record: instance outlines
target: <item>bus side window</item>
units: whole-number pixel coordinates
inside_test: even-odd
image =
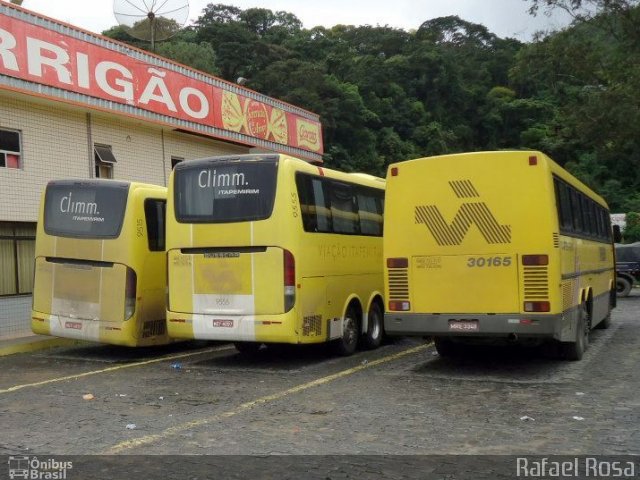
[[[593,237],[598,237],[598,227],[596,213],[596,205],[594,201],[590,200],[588,201],[589,205],[589,214],[590,220],[591,232],[590,232]]]
[[[581,203],[582,208],[583,220],[584,231],[589,237],[592,233],[590,213],[590,201],[585,196],[580,193]]]
[[[331,215],[333,223],[333,229],[334,233],[351,234],[355,234],[360,233],[359,218],[352,186],[338,182],[332,181],[330,188],[330,201]]]
[[[165,239],[166,231],[165,220],[166,202],[165,200],[147,199],[144,205],[148,239],[148,246],[150,251],[165,251]]]
[[[554,184],[556,191],[556,199],[559,218],[560,228],[563,233],[572,233],[574,230],[574,224],[571,205],[570,191],[568,185],[557,178],[554,178]]]
[[[332,218],[331,211],[328,206],[327,197],[328,199],[327,190],[327,183],[317,178],[312,178],[311,183],[313,191],[315,214],[317,225],[316,231],[321,232],[332,232]]]
[[[383,226],[383,222],[382,207],[377,190],[360,188],[357,195],[358,211],[360,222],[360,226],[362,235],[382,236]]]
[[[574,233],[579,233],[583,232],[582,211],[580,199],[579,194],[575,189],[571,188],[570,189],[571,208],[573,215],[573,229]]]
[[[598,205],[594,203],[595,212],[594,215],[596,222],[597,233],[597,237],[600,241],[604,239],[604,225],[602,222],[601,207]]]
[[[302,217],[304,230],[308,232],[331,232],[331,218],[329,209],[327,208],[326,201],[325,187],[320,179],[301,174],[297,174],[296,182]]]

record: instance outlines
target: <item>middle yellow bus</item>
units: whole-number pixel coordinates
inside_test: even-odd
[[[339,354],[350,355],[359,345],[374,348],[380,344],[383,334],[383,288],[382,251],[384,180],[363,174],[349,174],[326,169],[286,155],[261,154],[209,158],[180,163],[171,175],[167,213],[167,238],[169,286],[168,333],[175,338],[233,341],[240,352],[255,352],[265,343],[306,344],[332,341]]]

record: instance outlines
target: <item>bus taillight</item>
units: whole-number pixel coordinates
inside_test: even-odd
[[[392,311],[406,311],[410,310],[410,302],[406,301],[389,301],[389,310]]]
[[[524,303],[524,312],[550,312],[550,302],[546,301],[528,301]]]
[[[408,258],[388,258],[386,262],[387,266],[387,268],[408,268]]]
[[[291,310],[295,303],[295,260],[293,255],[289,250],[284,250],[283,253],[284,279],[284,309],[285,313]]]
[[[549,262],[548,255],[522,255],[522,264],[526,266],[543,266],[548,265]]]
[[[133,315],[135,311],[136,296],[137,290],[137,276],[134,270],[128,267],[127,266],[125,289],[125,304],[124,319],[126,320],[130,319]]]

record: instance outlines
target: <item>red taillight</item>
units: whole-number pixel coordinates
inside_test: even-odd
[[[130,319],[133,315],[135,311],[136,296],[137,290],[137,276],[134,270],[128,267],[127,268],[126,274],[125,295],[125,302],[124,319],[126,320]]]
[[[406,311],[410,310],[410,302],[406,301],[389,301],[388,305],[389,307],[389,311]]]
[[[398,176],[399,171],[398,168],[399,167],[392,167],[391,170],[391,176]]]
[[[287,250],[283,250],[284,287],[284,311],[287,312],[291,310],[295,303],[295,260],[293,254]]]
[[[549,261],[548,260],[548,255],[522,255],[522,264],[526,266],[543,266],[548,265]]]
[[[387,268],[408,268],[408,259],[406,258],[388,258],[386,262],[387,264]]]
[[[550,302],[546,301],[529,301],[524,303],[524,312],[550,312]]]
[[[530,166],[534,166],[537,165],[537,160],[538,162],[537,156],[529,156],[529,164]]]

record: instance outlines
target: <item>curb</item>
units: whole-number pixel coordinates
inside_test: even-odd
[[[5,341],[0,341],[0,357],[23,353],[28,353],[58,347],[67,347],[77,345],[86,344],[87,342],[81,340],[64,338],[50,337],[39,338],[23,337]]]

